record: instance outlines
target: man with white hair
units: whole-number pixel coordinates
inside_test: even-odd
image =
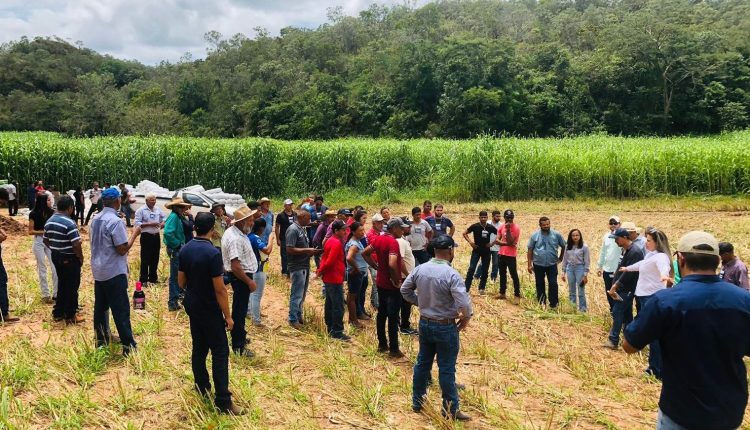
[[[158,267],[161,241],[160,236],[160,229],[163,228],[166,217],[162,211],[156,205],[156,193],[148,193],[145,198],[146,204],[137,210],[135,216],[135,225],[141,227],[140,245],[141,247],[140,252],[141,264],[139,281],[144,284],[158,282]]]

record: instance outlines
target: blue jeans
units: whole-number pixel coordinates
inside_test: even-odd
[[[455,324],[441,324],[420,319],[419,328],[419,351],[414,368],[413,379],[413,391],[412,408],[421,409],[428,386],[431,381],[431,371],[433,362],[436,356],[439,370],[439,383],[442,391],[443,407],[443,412],[455,415],[459,408],[459,398],[455,382],[456,362],[459,350],[459,333]]]
[[[499,258],[498,251],[490,251],[491,268],[490,279],[494,280],[498,278],[497,277],[499,270]],[[475,279],[479,279],[480,278],[483,265],[480,263],[477,267],[476,271],[474,275]]]
[[[472,281],[477,268],[477,264],[481,259],[482,270],[480,274],[480,279],[479,290],[482,291],[485,289],[488,275],[488,267],[490,260],[490,253],[488,250],[483,252],[472,250],[469,267],[465,280],[466,292],[470,290]]]
[[[169,291],[168,305],[173,306],[177,305],[177,304],[181,290],[178,283],[179,259],[179,250],[167,248],[167,253],[170,259]]]
[[[558,285],[557,281],[558,271],[557,265],[547,266],[541,266],[534,264],[533,268],[535,279],[536,292],[539,303],[543,305],[547,303],[547,299],[549,299],[549,304],[551,308],[556,308],[559,300],[558,295]],[[545,278],[546,276],[549,286],[549,294],[546,294],[545,283]]]
[[[109,343],[111,338],[109,322],[109,311],[111,311],[125,354],[137,346],[133,336],[130,318],[130,306],[128,292],[128,280],[126,275],[122,274],[105,281],[94,281],[94,308],[93,323],[98,347]]]
[[[416,250],[412,251],[412,253],[415,259],[416,266],[429,262],[430,258],[431,258],[427,250],[423,249],[421,250]]]
[[[657,379],[661,379],[662,359],[659,340],[655,340],[649,344],[649,356],[648,360],[649,364],[649,369]],[[641,310],[654,295],[649,296],[636,296],[636,309],[640,315]]]
[[[303,323],[303,304],[307,293],[309,282],[309,269],[302,269],[290,272],[291,284],[289,307],[289,323]]]
[[[366,270],[357,275],[349,273],[348,276],[349,293],[356,292],[357,296],[356,300],[357,310],[357,317],[364,316],[365,312],[365,298],[368,285],[368,275]],[[356,287],[356,289],[352,288]]]
[[[335,284],[325,283],[325,289],[326,293],[325,297],[324,312],[324,317],[328,333],[331,337],[338,338],[343,336],[344,332],[344,328],[343,321],[345,308],[344,303],[343,284]]]
[[[251,316],[254,323],[259,325],[261,322],[261,307],[260,303],[262,298],[267,276],[265,272],[255,272],[253,279],[256,285],[256,290],[250,293],[249,304],[249,313]]]
[[[576,265],[574,266],[567,266],[566,273],[569,291],[569,299],[572,304],[578,304],[578,310],[582,312],[587,312],[587,305],[585,293],[585,286],[581,285],[581,283],[585,275],[585,265]]]
[[[376,272],[373,268],[369,268],[370,280],[371,278],[370,284],[372,285],[371,290],[370,299],[371,305],[373,309],[379,309],[379,299],[378,288],[376,288]],[[364,297],[364,292],[363,295]]]
[[[634,296],[633,292],[623,293],[625,292],[618,291],[623,300],[621,301],[615,300],[613,306],[612,313],[613,323],[611,331],[609,335],[609,340],[615,345],[619,345],[620,336],[620,332],[623,331],[632,320],[632,305]]]
[[[658,413],[656,429],[659,430],[689,430],[688,428],[684,427],[679,424],[675,422],[669,417],[666,415],[659,409]]]

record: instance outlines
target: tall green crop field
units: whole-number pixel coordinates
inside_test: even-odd
[[[708,137],[636,138],[597,136],[563,139],[478,138],[470,140],[421,140],[403,141],[354,138],[330,141],[280,141],[269,139],[219,139],[168,137],[127,137],[67,138],[51,133],[0,133],[0,177],[9,177],[24,185],[33,179],[42,179],[63,189],[90,184],[92,180],[135,183],[147,178],[171,189],[199,183],[207,188],[218,187],[252,197],[298,195],[311,191],[324,192],[345,187],[368,194],[385,185],[400,190],[429,189],[438,197],[459,200],[553,198],[582,196],[633,197],[702,193],[731,195],[750,192],[750,131]]]

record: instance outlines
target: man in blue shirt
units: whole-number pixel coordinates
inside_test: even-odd
[[[747,374],[743,359],[750,354],[750,293],[721,280],[716,274],[719,261],[719,245],[717,240],[709,233],[694,231],[682,237],[677,248],[677,259],[682,279],[678,286],[656,292],[625,331],[623,349],[629,353],[635,353],[656,339],[661,347],[663,364],[662,375],[663,383],[659,405],[657,429],[735,429],[741,425],[748,398]]]
[[[128,240],[125,222],[118,215],[121,203],[119,191],[114,186],[103,191],[101,197],[103,209],[92,221],[90,229],[91,267],[94,280],[94,308],[93,323],[98,347],[111,342],[109,322],[109,311],[111,311],[123,348],[124,355],[128,355],[136,346],[131,327],[128,289],[128,269],[127,254],[140,233],[140,226],[135,226]]]
[[[537,297],[540,304],[545,305],[548,297],[550,308],[556,308],[558,301],[558,286],[557,279],[558,273],[557,264],[562,262],[566,245],[566,242],[560,233],[551,229],[551,223],[548,217],[544,216],[539,219],[540,229],[533,233],[528,242],[527,249],[528,273],[534,273]],[[549,294],[546,294],[545,287],[545,275],[549,285]],[[560,249],[558,257],[558,248]]]
[[[228,370],[229,350],[226,333],[227,329],[231,330],[234,325],[229,308],[228,293],[223,280],[224,270],[221,252],[211,243],[210,239],[216,219],[212,213],[202,212],[195,217],[195,229],[197,237],[181,248],[180,253],[178,276],[179,287],[185,291],[184,307],[189,317],[190,329],[193,344],[191,360],[196,390],[207,397],[211,392],[211,385],[206,366],[206,360],[209,350],[212,355],[212,371],[215,388],[215,405],[220,411],[234,415],[243,415],[243,410],[232,403],[229,387],[229,375]]]

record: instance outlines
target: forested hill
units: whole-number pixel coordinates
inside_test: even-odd
[[[260,23],[248,23],[248,34],[226,38],[217,33],[207,33],[208,59],[148,67],[136,62],[122,61],[55,39],[22,39],[0,47],[0,130],[53,130],[75,135],[131,134],[167,134],[209,136],[268,136],[285,139],[316,139],[342,136],[443,137],[462,138],[485,132],[509,133],[522,136],[568,135],[595,132],[631,135],[704,134],[747,127],[750,114],[750,3],[746,0],[543,0],[511,1],[440,1],[420,8],[372,6],[357,17],[342,16],[337,10],[330,11],[330,22],[315,29],[284,28],[279,36],[268,35]]]

